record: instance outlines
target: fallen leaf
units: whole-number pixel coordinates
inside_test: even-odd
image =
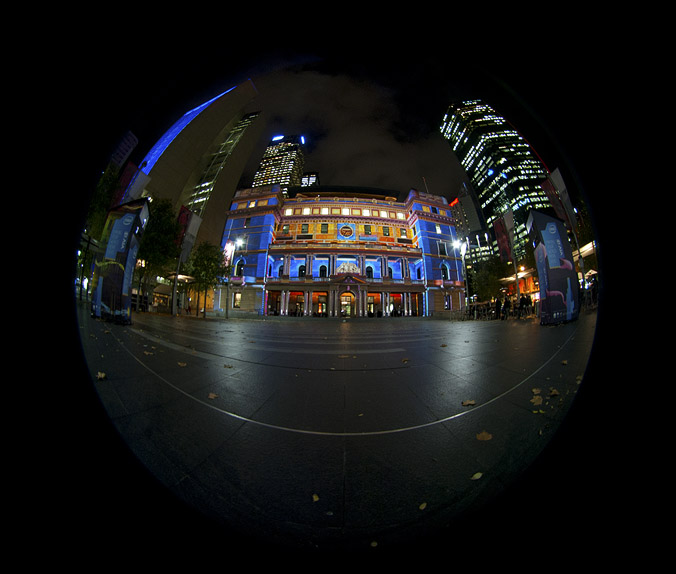
[[[106,378],[106,374],[102,372],[97,372],[97,380],[101,380]]]
[[[407,358],[405,358],[401,360],[403,361],[401,362],[405,363],[409,362],[409,359]]]
[[[550,391],[549,396],[558,396],[559,394],[558,390],[554,388],[550,388]]]
[[[464,400],[466,401],[462,401],[462,406],[471,406],[476,404],[476,401],[474,400]]]
[[[147,355],[153,355],[153,353],[149,351],[144,351],[144,354]]]
[[[426,508],[427,504],[428,503],[424,502],[423,503],[419,505],[419,509],[422,510],[424,510]]]
[[[561,363],[563,365],[567,365],[568,363],[568,361],[566,360],[562,360]]]
[[[439,346],[443,347],[447,347],[447,344],[442,344]]]
[[[470,479],[471,480],[476,480],[480,479],[483,475],[484,474],[480,472],[476,472]]]
[[[543,401],[543,399],[541,396],[537,395],[530,400],[534,405],[541,405]]]
[[[492,439],[493,438],[492,434],[491,434],[484,430],[480,433],[476,435],[476,438],[481,441],[487,441]]]
[[[317,494],[313,494],[312,496],[313,502],[317,502],[319,499],[318,495]]]
[[[541,390],[542,389],[537,388],[533,388],[532,391],[533,395],[534,393],[535,395],[540,394]]]
[[[183,367],[187,366],[187,363],[183,362],[177,362],[178,366]]]
[[[218,397],[218,395],[214,393],[209,393],[208,398],[210,399],[214,399]]]

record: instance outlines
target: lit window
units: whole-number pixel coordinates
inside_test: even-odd
[[[363,211],[363,215],[368,217],[369,216],[371,215],[370,209],[364,209]]]
[[[285,215],[288,216],[292,215],[293,213],[293,209],[291,208],[287,208],[285,211]]]

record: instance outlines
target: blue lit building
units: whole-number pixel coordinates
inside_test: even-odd
[[[237,191],[227,218],[221,244],[232,270],[227,286],[216,290],[213,310],[233,316],[239,314],[338,317],[426,316],[443,315],[448,309],[457,310],[464,304],[464,278],[462,254],[447,199],[412,189],[403,203],[381,190],[319,186],[289,188],[285,194],[278,184]]]

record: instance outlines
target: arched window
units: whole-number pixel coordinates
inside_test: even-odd
[[[370,279],[374,278],[373,277],[373,269],[371,266],[367,266],[366,269],[366,277]]]
[[[441,267],[442,279],[444,280],[448,280],[449,278],[449,273],[446,264],[442,264]]]
[[[237,263],[235,267],[235,276],[239,277],[243,276],[243,270],[244,262],[241,258]]]
[[[306,273],[306,269],[305,265],[300,265],[298,269],[298,277],[305,277]]]
[[[327,277],[327,266],[325,265],[321,265],[319,269],[319,277],[323,278]]]

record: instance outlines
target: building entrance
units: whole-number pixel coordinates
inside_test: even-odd
[[[346,292],[340,295],[340,317],[353,317],[355,314],[355,298],[353,294],[348,292]]]

